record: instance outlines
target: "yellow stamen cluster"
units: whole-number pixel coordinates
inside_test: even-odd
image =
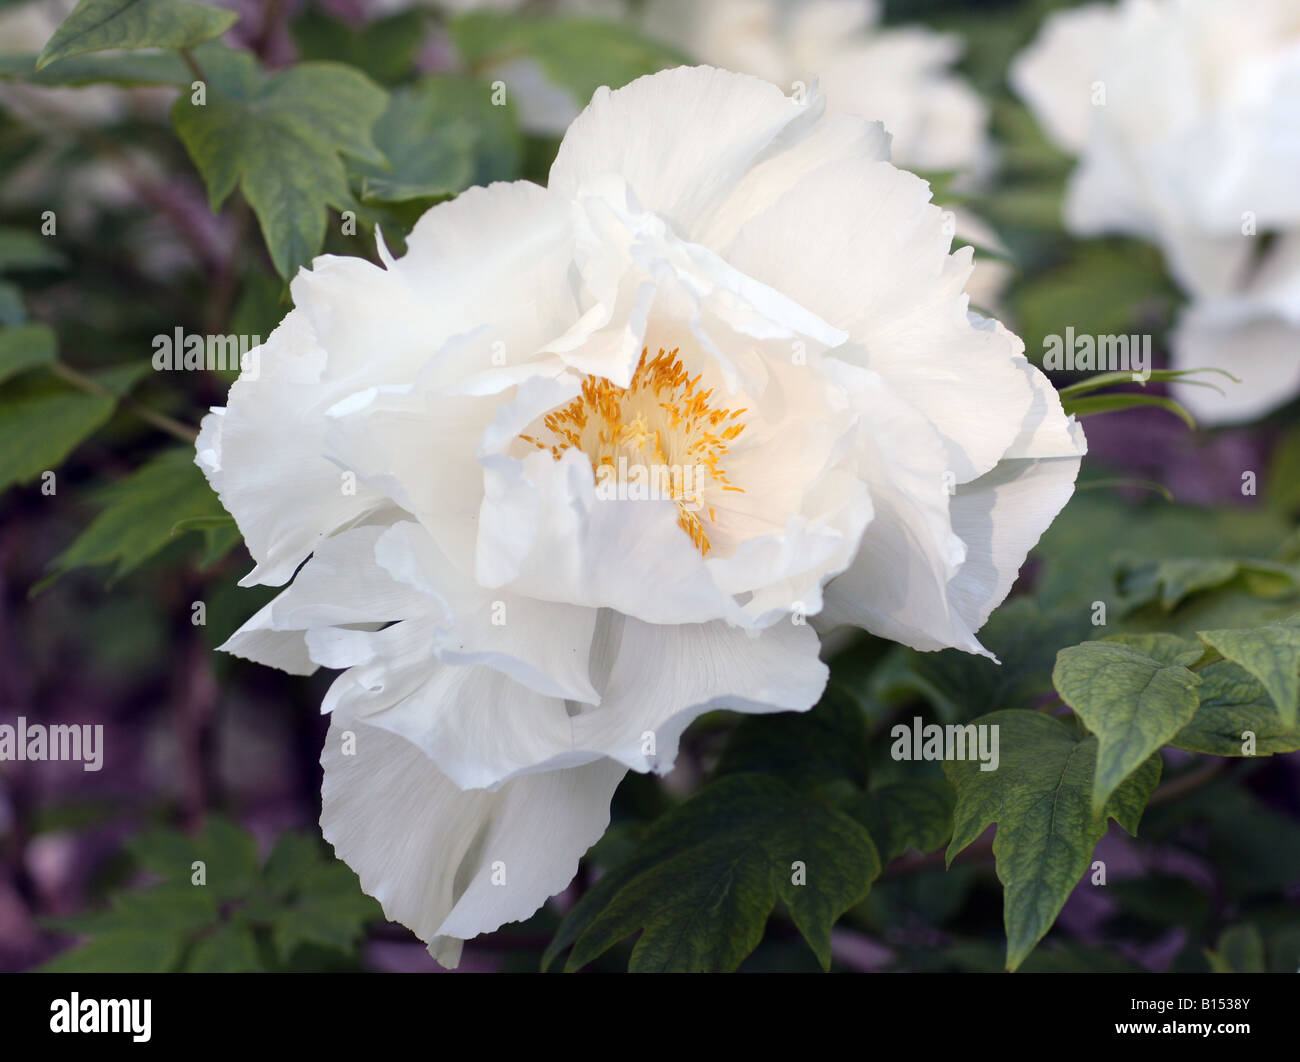
[[[523,434],[519,438],[559,459],[566,450],[576,447],[588,456],[598,477],[602,465],[617,470],[620,456],[630,463],[652,464],[665,468],[705,468],[710,484],[722,490],[742,492],[742,488],[731,485],[720,462],[746,426],[737,420],[746,409],[719,409],[711,405],[713,389],[699,390],[700,374],[692,377],[683,368],[676,349],[650,357],[644,348],[629,387],[620,388],[601,376],[589,375],[583,380],[581,394],[566,405],[550,412],[542,421],[550,439]],[[678,523],[703,555],[712,548],[701,515],[706,507],[710,522],[717,520],[713,506],[702,506],[702,483],[688,493],[680,476],[672,479],[671,494],[679,509]]]

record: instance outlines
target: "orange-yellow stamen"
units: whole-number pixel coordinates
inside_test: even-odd
[[[678,523],[705,556],[712,547],[701,516],[707,508],[709,521],[716,521],[715,508],[702,504],[703,483],[688,491],[689,473],[683,475],[680,470],[703,470],[711,488],[741,493],[744,489],[731,485],[720,462],[746,426],[738,418],[747,410],[716,408],[711,404],[713,389],[699,390],[700,374],[691,378],[680,362],[677,349],[650,357],[644,348],[628,388],[618,387],[602,376],[588,375],[583,379],[581,394],[566,405],[548,413],[542,420],[549,439],[521,433],[520,439],[549,453],[557,460],[571,447],[586,453],[599,478],[602,466],[618,470],[620,457],[630,464],[649,464],[675,470],[669,479],[669,495],[678,506]]]

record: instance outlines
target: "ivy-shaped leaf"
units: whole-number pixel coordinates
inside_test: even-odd
[[[243,56],[212,71],[205,103],[195,104],[192,93],[182,93],[171,110],[177,131],[205,181],[212,208],[216,211],[238,185],[256,215],[277,272],[289,278],[318,252],[325,236],[328,206],[343,210],[353,204],[341,155],[349,155],[381,167],[386,162],[371,138],[371,128],[386,108],[386,93],[361,72],[340,63],[304,63],[268,77],[258,70],[251,57]]]
[[[1039,697],[1052,691],[1051,679],[1057,647],[1087,638],[1091,628],[1086,615],[1077,612],[1044,613],[1030,600],[1020,597],[997,610],[980,633],[981,642],[999,658],[1000,663],[957,650],[928,653],[908,652],[908,675],[897,680],[928,697],[945,720],[965,719],[998,709],[1028,707]]]
[[[172,542],[175,525],[197,518],[219,518],[226,515],[216,496],[193,461],[193,453],[188,449],[177,447],[164,451],[127,477],[100,490],[97,498],[103,509],[68,547],[51,561],[44,586],[73,568],[114,565],[109,583],[118,581]],[[204,528],[209,559],[215,551],[214,545],[227,547],[233,543],[230,525],[220,521]]]
[[[1199,703],[1197,688],[1202,679],[1180,664],[1166,664],[1125,645],[1108,642],[1093,642],[1060,650],[1052,679],[1060,695],[1098,738],[1099,746],[1093,784],[1092,809],[1099,816],[1116,789],[1194,717]]]
[[[778,897],[786,904],[794,921],[824,968],[830,968],[830,927],[843,912],[863,899],[882,868],[870,835],[849,816],[825,804],[806,799],[776,779],[753,773],[724,777],[655,822],[632,858],[609,872],[572,908],[542,960],[547,968],[564,949],[574,945],[566,969],[579,969],[631,934],[642,931],[628,963],[631,971],[732,971],[761,941],[764,928]]]
[[[255,840],[250,834],[224,818],[211,816],[196,836],[164,828],[151,828],[129,840],[127,847],[138,867],[162,879],[154,888],[117,893],[106,910],[71,917],[42,920],[49,929],[90,939],[54,957],[42,970],[66,972],[239,972],[290,968],[297,945],[305,942],[343,956],[354,955],[367,923],[383,919],[377,902],[362,893],[354,873],[327,853],[319,839],[296,833],[283,834],[260,871]]]
[[[1229,661],[1219,661],[1201,670],[1200,702],[1194,717],[1168,742],[1173,746],[1194,752],[1230,757],[1275,755],[1300,750],[1300,726],[1283,724],[1273,700],[1260,682],[1241,667]]]
[[[259,972],[264,969],[259,957],[253,929],[239,920],[233,920],[218,926],[200,938],[193,948],[186,965],[187,971],[197,973],[224,973]]]
[[[942,847],[952,836],[955,795],[950,783],[941,778],[912,780],[885,785],[853,799],[842,809],[863,824],[872,836],[883,861],[887,864],[910,848],[925,854]]]
[[[275,921],[272,940],[278,957],[282,963],[288,963],[297,947],[303,944],[312,944],[345,953],[350,951],[361,935],[365,924],[382,919],[377,903],[358,889],[356,874],[342,862],[322,863],[318,861],[300,879],[292,895],[296,898]]]
[[[1247,560],[1218,557],[1174,558],[1155,560],[1123,560],[1117,572],[1117,583],[1122,595],[1125,608],[1129,611],[1157,601],[1164,612],[1171,612],[1192,595],[1239,584],[1248,592],[1260,597],[1278,597],[1293,593],[1300,588],[1300,574],[1294,566],[1263,560]]]
[[[190,0],[81,0],[76,9],[61,23],[45,46],[37,61],[37,70],[66,57],[111,49],[163,48],[168,49],[188,48],[221,35],[238,20],[235,12]]]
[[[452,77],[430,77],[411,87],[393,91],[387,110],[373,129],[378,148],[389,161],[391,169],[362,164],[355,168],[363,175],[362,198],[391,202],[455,195],[471,185],[512,179],[517,175],[522,149],[521,138],[514,124],[512,107],[492,105],[490,85]]]
[[[1297,710],[1300,705],[1300,613],[1282,620],[1245,630],[1219,630],[1198,632],[1202,641],[1256,677],[1269,693],[1285,726],[1292,729],[1297,723]]]
[[[1144,808],[1160,777],[1161,760],[1153,755],[1112,796],[1103,815],[1093,815],[1092,793],[1098,739],[1078,735],[1068,723],[1040,713],[1014,710],[991,713],[974,721],[978,725],[999,725],[1000,762],[997,770],[985,772],[977,760],[944,761],[943,770],[957,792],[953,836],[947,850],[948,863],[995,822],[998,827],[993,847],[998,877],[1004,887],[1004,919],[1007,935],[1007,969],[1016,970],[1051,927],[1069,895],[1087,869],[1096,844],[1106,831],[1108,818],[1113,818],[1131,834],[1135,834]]]
[[[867,785],[866,766],[868,756],[866,719],[851,700],[832,690],[808,713],[786,712],[746,717],[731,735],[715,770],[715,776],[755,772],[780,778],[795,789],[812,792],[842,781],[862,789]]]
[[[106,370],[91,377],[107,393],[86,393],[53,381],[49,388],[0,401],[0,493],[13,485],[29,482],[56,468],[87,438],[112,417],[119,398],[146,368],[136,366],[123,369]]]
[[[302,61],[328,60],[345,63],[358,69],[381,83],[391,84],[400,80],[414,69],[419,52],[427,37],[426,24],[429,12],[417,7],[386,17],[374,18],[359,26],[326,16],[316,9],[308,8],[293,20],[290,27]]]
[[[1167,633],[1134,633],[1130,632],[1106,637],[1102,642],[1119,644],[1130,648],[1165,665],[1191,668],[1209,654],[1203,645],[1194,640]]]

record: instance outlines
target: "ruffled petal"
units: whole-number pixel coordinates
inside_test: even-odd
[[[571,881],[581,857],[608,826],[610,800],[626,768],[604,759],[583,766],[520,777],[495,791],[459,789],[414,743],[336,711],[324,745],[321,828],[337,855],[357,872],[364,890],[378,899],[387,917],[410,927],[444,966],[459,962],[460,941],[527,918]]]

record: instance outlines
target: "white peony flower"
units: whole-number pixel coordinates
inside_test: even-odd
[[[1300,198],[1295,191],[1300,168],[1300,6],[1291,0],[1128,0],[1118,5],[1094,4],[1050,16],[1036,40],[1012,64],[1011,80],[1058,146],[1080,158],[1067,190],[1066,227],[1077,234],[1126,233],[1160,244],[1172,274],[1193,301],[1172,336],[1175,368],[1222,367],[1244,379],[1244,386],[1228,386],[1226,398],[1207,388],[1181,387],[1178,397],[1207,422],[1220,422],[1257,416],[1300,392]],[[1276,238],[1263,250],[1265,233]]]
[[[626,770],[667,772],[688,723],[711,708],[765,713],[813,706],[827,681],[815,631],[848,622],[919,648],[984,652],[975,633],[1009,590],[1026,553],[1071,495],[1085,440],[1013,334],[966,309],[971,250],[953,254],[925,182],[889,164],[881,125],[826,113],[820,95],[798,104],[762,80],[708,68],[681,68],[598,93],[564,138],[545,189],[523,181],[473,189],[423,215],[400,259],[319,258],[290,285],[295,307],[260,350],[260,374],[241,378],[203,424],[196,458],[243,532],[256,565],[243,584],[292,584],[228,640],[227,651],[296,673],[341,669],[322,707],[333,716],[324,751],[323,832],[390,916],[415,930],[444,964],[456,962],[462,940],[528,916],[570,880],[580,857],[607,826],[610,797]]]

